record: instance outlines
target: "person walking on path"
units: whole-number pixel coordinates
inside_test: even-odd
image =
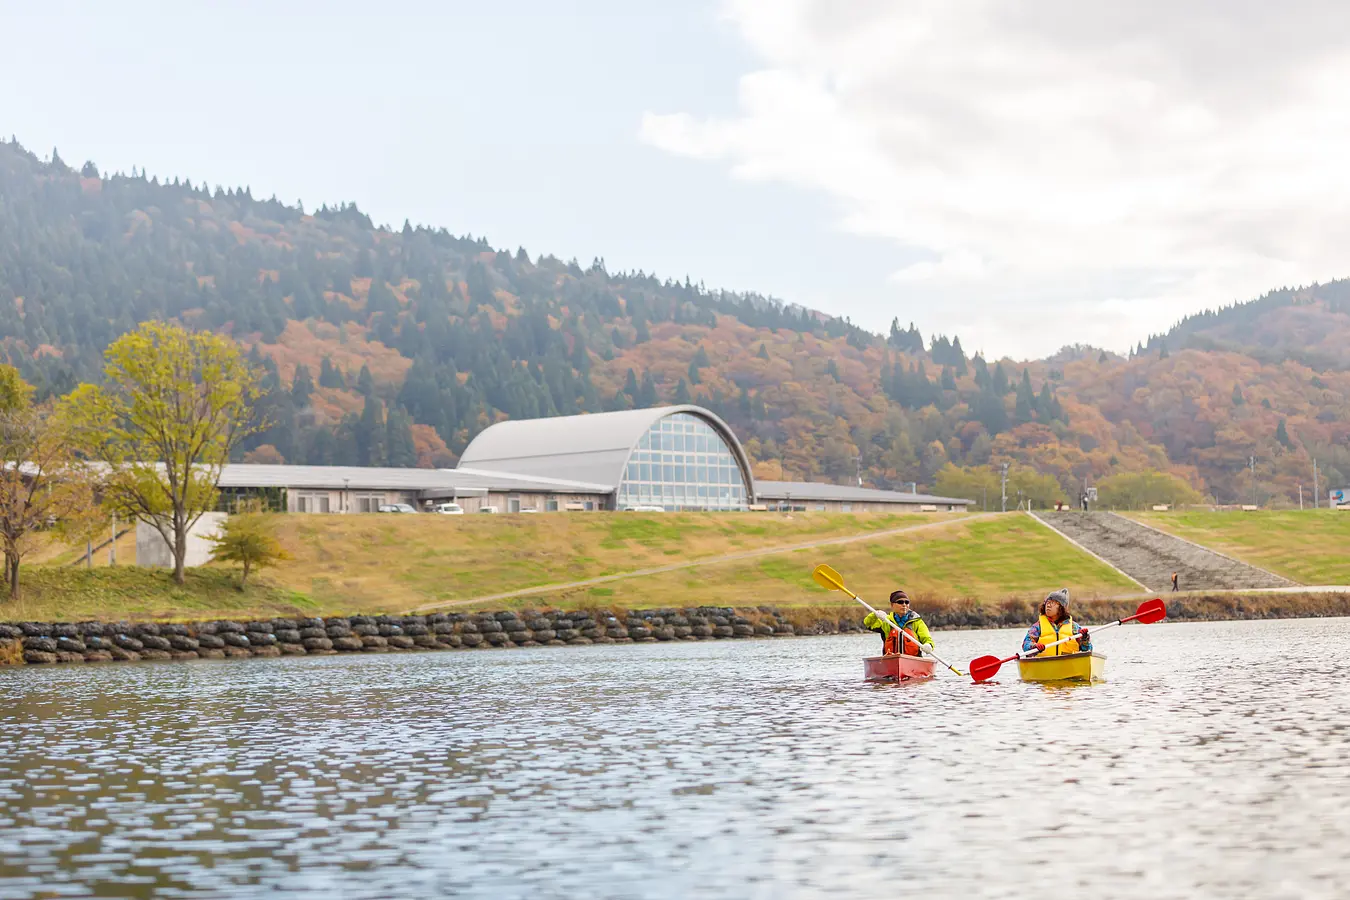
[[[1171,576],[1172,592],[1176,592],[1179,590],[1178,585],[1178,572],[1173,572]]]

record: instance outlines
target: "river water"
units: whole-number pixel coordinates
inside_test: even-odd
[[[996,683],[978,686],[949,675],[923,685],[873,686],[862,683],[860,657],[877,649],[875,636],[367,656],[0,670],[0,897],[113,896],[214,896],[735,898],[856,897],[922,893],[938,896],[1350,897],[1349,697],[1342,664],[1350,645],[1350,620],[1299,621],[1132,626],[1103,633],[1097,647],[1109,655],[1107,684],[1058,688],[1021,684],[1009,665]],[[939,645],[958,660],[1018,645],[1015,632],[939,633]]]

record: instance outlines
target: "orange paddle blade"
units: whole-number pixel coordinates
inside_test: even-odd
[[[1004,661],[992,655],[987,655],[971,661],[968,668],[969,673],[976,683],[987,681],[996,675]]]
[[[1164,603],[1159,597],[1142,603],[1134,617],[1143,624],[1151,624],[1161,621],[1166,618],[1167,611]]]

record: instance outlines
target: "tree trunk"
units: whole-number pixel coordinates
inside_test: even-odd
[[[9,597],[11,601],[17,601],[20,597],[20,584],[19,579],[20,557],[16,554],[7,552],[5,561],[6,573],[9,589]]]
[[[250,561],[246,558],[243,562],[243,568],[240,585],[241,591],[244,587],[250,570]]]
[[[174,526],[175,535],[174,558],[175,565],[174,578],[175,583],[181,585],[185,584],[185,567],[187,528],[185,524],[180,521],[175,521]]]

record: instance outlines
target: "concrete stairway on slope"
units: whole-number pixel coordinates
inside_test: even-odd
[[[1154,591],[1170,591],[1172,574],[1177,571],[1181,590],[1230,590],[1284,587],[1295,583],[1270,572],[1232,559],[1110,512],[1047,511],[1034,513],[1040,519]]]

